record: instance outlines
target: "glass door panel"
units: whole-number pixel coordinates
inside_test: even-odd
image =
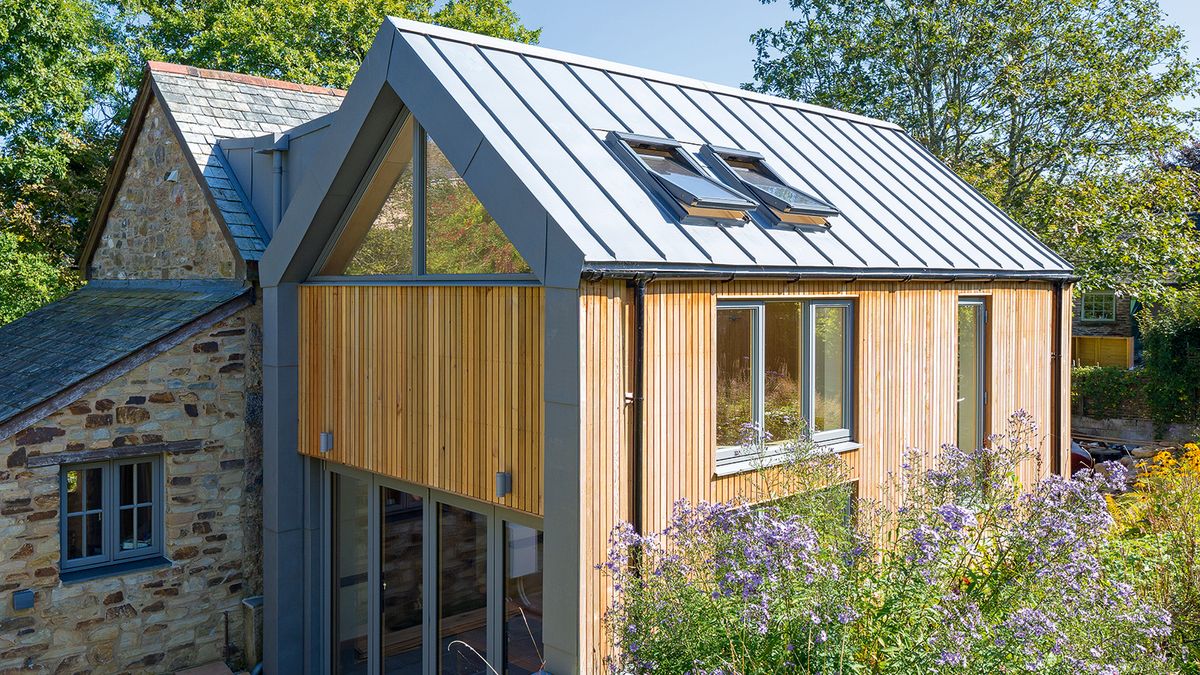
[[[542,574],[543,532],[517,524],[505,522],[504,538],[504,614],[505,674],[510,675],[529,675],[540,670],[542,666],[543,579]]]
[[[984,429],[984,390],[983,383],[985,350],[983,326],[984,306],[981,300],[962,300],[958,307],[957,414],[957,446],[964,449],[976,449],[982,445]]]
[[[420,675],[423,671],[422,653],[423,603],[423,500],[419,497],[383,486],[380,490],[380,612],[381,616],[380,641],[382,672],[386,675]]]
[[[351,477],[335,473],[331,476],[332,494],[332,534],[333,548],[331,552],[332,576],[332,620],[333,672],[340,675],[366,675],[369,671],[369,649],[368,645],[370,585],[369,580],[369,483]]]
[[[446,504],[441,504],[438,513],[438,621],[440,674],[445,675],[486,675],[489,671],[486,661],[487,635],[487,516]]]

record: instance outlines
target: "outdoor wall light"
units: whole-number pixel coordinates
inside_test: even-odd
[[[512,493],[512,477],[510,472],[496,472],[495,490],[496,498],[502,498]]]
[[[333,432],[329,431],[320,432],[319,439],[319,451],[322,453],[327,453],[333,450]]]

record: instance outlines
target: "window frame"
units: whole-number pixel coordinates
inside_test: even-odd
[[[753,422],[759,430],[765,427],[765,375],[764,368],[766,305],[770,303],[799,303],[802,308],[802,329],[800,333],[802,357],[801,410],[814,444],[836,451],[855,447],[856,354],[854,344],[856,329],[854,298],[772,298],[748,300],[738,299],[718,300],[716,310],[749,310],[753,312],[751,365]],[[816,432],[811,427],[815,411],[815,380],[814,376],[815,346],[814,333],[816,309],[820,307],[839,307],[845,310],[845,330],[842,337],[845,368],[843,376],[843,422],[840,428]],[[718,446],[716,450],[716,464],[721,473],[728,473],[729,466],[742,471],[747,458],[741,446]],[[783,452],[784,441],[766,447],[780,446],[779,452],[766,451],[763,456],[754,459],[765,459],[767,463]],[[714,391],[717,376],[714,363],[713,378]]]
[[[1115,291],[1111,290],[1103,291],[1089,291],[1082,294],[1080,302],[1080,321],[1090,323],[1115,323],[1117,320],[1117,295]],[[1107,308],[1110,312],[1110,316],[1105,316],[1089,315],[1088,306],[1089,308],[1088,300],[1092,298],[1093,302],[1099,298],[1106,298]]]
[[[705,144],[701,149],[700,156],[719,178],[732,186],[737,186],[758,200],[761,207],[756,211],[768,218],[772,224],[806,225],[829,228],[828,219],[840,215],[840,211],[825,200],[795,186],[782,178],[778,171],[773,168],[762,153],[742,149]],[[819,205],[811,207],[795,206],[747,181],[729,164],[730,159],[754,164],[764,176],[780,185],[803,195]]]
[[[965,305],[977,307],[979,311],[979,321],[976,327],[977,353],[975,367],[978,386],[976,411],[977,419],[977,439],[974,447],[960,449],[973,450],[983,445],[989,434],[989,411],[990,399],[988,378],[991,350],[989,304],[987,296],[962,295],[957,298],[956,307],[956,370],[961,356],[957,350],[959,338],[958,331],[958,310]],[[961,444],[961,439],[957,438],[959,422],[957,404],[962,392],[958,389],[957,382],[955,395],[956,403],[955,417],[956,444]]]
[[[163,464],[161,455],[147,455],[118,459],[61,465],[59,475],[59,541],[60,545],[59,566],[60,572],[72,572],[102,568],[147,559],[159,558],[163,555],[165,535],[165,513]],[[70,471],[96,469],[101,469],[101,485],[103,492],[101,499],[102,555],[67,560],[68,521],[70,517],[88,512],[68,512],[67,499],[67,478]],[[120,466],[151,463],[152,500],[149,507],[153,520],[151,528],[151,543],[149,547],[127,551],[119,551],[120,527]]]
[[[373,283],[378,284],[409,283],[416,285],[497,285],[505,283],[527,284],[539,282],[528,260],[524,261],[532,270],[526,273],[492,273],[428,274],[425,270],[427,205],[425,197],[427,146],[428,135],[422,124],[405,108],[396,118],[343,210],[334,229],[308,275],[309,281],[343,284]],[[377,274],[357,275],[324,271],[339,251],[346,229],[366,195],[392,147],[412,119],[413,144],[412,155],[412,274]],[[505,232],[509,243],[516,251],[516,246]]]
[[[740,225],[750,220],[750,213],[758,208],[759,204],[747,195],[712,176],[691,154],[681,143],[673,139],[622,132],[610,131],[605,140],[618,159],[648,191],[657,196],[681,222],[701,222]],[[731,193],[735,198],[728,200],[710,200],[700,198],[670,181],[651,168],[633,146],[643,146],[670,153],[674,159],[693,171],[702,179],[722,191]]]
[[[518,524],[545,533],[544,519],[502,504],[482,501],[429,486],[389,477],[342,465],[323,463],[321,474],[320,516],[322,529],[320,597],[317,601],[321,618],[320,661],[332,668],[336,655],[333,648],[333,592],[334,550],[332,539],[334,518],[333,483],[335,475],[363,481],[367,488],[368,588],[381,579],[381,516],[379,506],[383,487],[404,492],[422,499],[422,533],[423,597],[422,640],[427,647],[422,654],[423,672],[441,672],[438,566],[441,536],[438,518],[442,504],[484,515],[487,523],[486,575],[488,588],[485,661],[499,672],[505,672],[504,605],[504,523]],[[376,590],[368,594],[367,621],[367,673],[382,673],[381,591]],[[547,566],[543,557],[543,572]]]

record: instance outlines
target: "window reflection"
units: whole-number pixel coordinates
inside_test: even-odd
[[[802,350],[801,332],[802,322],[802,305],[797,302],[774,302],[765,304],[764,364],[764,398],[763,425],[769,441],[782,442],[794,439],[803,426],[801,408],[802,392],[801,388]]]
[[[444,675],[485,675],[489,671],[486,663],[487,575],[487,519],[484,515],[442,503],[439,510],[438,561],[438,619],[440,672]]]
[[[847,307],[839,305],[818,305],[813,307],[813,427],[814,431],[829,431],[848,427],[846,412],[846,393],[845,386],[848,367],[845,348],[846,339]]]
[[[334,548],[331,555],[333,570],[333,669],[336,674],[355,675],[368,673],[368,603],[370,588],[368,577],[368,545],[369,493],[367,483],[335,473],[332,477],[332,523]]]
[[[542,666],[543,645],[542,641],[543,591],[542,574],[543,532],[513,523],[505,523],[505,601],[505,645],[506,673],[510,675],[529,675],[540,670]]]
[[[424,671],[422,660],[423,565],[422,550],[424,536],[423,527],[423,502],[420,498],[398,490],[382,487],[380,494],[381,548],[380,552],[381,588],[381,642],[383,671],[384,675],[419,675]]]
[[[750,308],[726,308],[717,310],[717,391],[717,446],[733,446],[741,443],[745,426],[755,421],[753,382],[753,351],[755,310]]]
[[[983,304],[977,301],[973,302],[960,302],[958,307],[957,416],[957,445],[964,449],[974,449],[982,445],[983,438],[982,401],[983,394],[982,369],[983,364],[982,325]]]
[[[425,228],[425,271],[429,274],[493,274],[526,273],[531,271],[499,226],[431,138],[427,134],[425,184],[426,219]]]

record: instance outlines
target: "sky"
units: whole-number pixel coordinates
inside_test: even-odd
[[[753,79],[754,50],[749,41],[750,35],[759,28],[781,26],[791,12],[786,0],[781,0],[765,5],[757,0],[602,0],[590,2],[579,0],[512,0],[512,5],[526,26],[543,28],[540,45],[548,47],[729,85],[738,86]],[[1200,0],[1159,0],[1170,22],[1183,28],[1192,58],[1200,58]],[[1200,100],[1194,99],[1189,103],[1200,106]]]

